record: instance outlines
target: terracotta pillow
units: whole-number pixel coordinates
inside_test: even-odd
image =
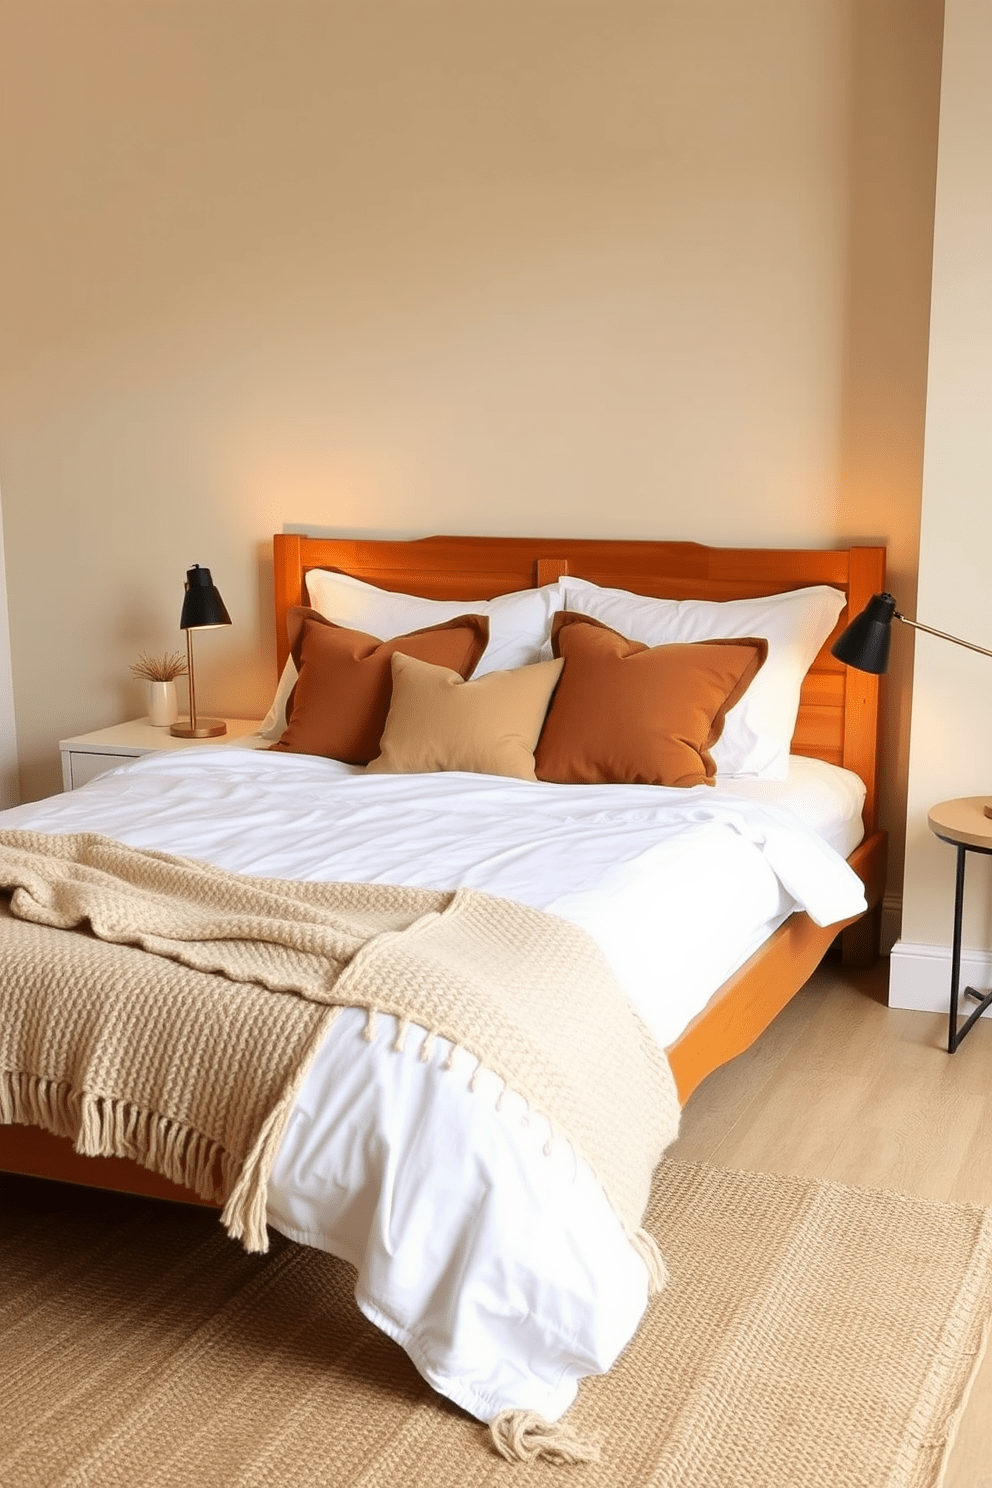
[[[644,783],[685,787],[712,782],[716,771],[709,749],[719,737],[726,712],[743,694],[767,656],[767,642],[760,638],[737,638],[650,647],[630,641],[592,617],[564,610],[554,618],[552,633],[553,652],[566,664],[535,753],[537,778],[566,783]]]
[[[551,696],[565,663],[559,659],[491,673],[468,683],[456,672],[397,652],[392,659],[393,692],[381,743],[381,754],[368,765],[369,772],[413,773],[457,770],[536,780],[533,753],[543,725]]]
[[[482,655],[488,639],[489,620],[483,615],[466,615],[386,641],[330,622],[311,609],[298,607],[289,613],[291,652],[300,676],[287,703],[287,727],[272,750],[315,754],[363,766],[377,755],[392,692],[391,659],[398,652],[449,668],[468,679]]]

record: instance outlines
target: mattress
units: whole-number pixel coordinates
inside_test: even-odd
[[[3,825],[52,832],[97,831],[137,846],[184,854],[252,875],[476,887],[570,919],[595,938],[624,989],[662,1046],[670,1044],[731,972],[798,906],[826,925],[864,909],[863,888],[840,854],[860,833],[860,781],[820,761],[795,760],[781,785],[738,782],[682,791],[649,786],[565,786],[476,775],[374,776],[328,760],[231,745],[145,756],[74,792],[7,811]],[[357,1267],[356,1299],[368,1318],[402,1345],[433,1387],[484,1421],[507,1408],[530,1408],[556,1420],[570,1404],[581,1376],[607,1370],[635,1330],[647,1301],[647,1273],[589,1168],[539,1115],[461,1051],[450,1066],[444,1039],[425,1060],[416,1035],[398,1052],[388,1026],[368,1043],[363,1012],[347,1009],[333,1026],[300,1091],[271,1175],[268,1222],[289,1237],[341,1256]]]

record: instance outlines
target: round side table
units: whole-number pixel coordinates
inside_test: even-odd
[[[969,987],[959,991],[962,923],[966,856],[970,851],[992,856],[992,816],[986,814],[986,805],[992,810],[992,797],[980,796],[945,801],[933,807],[928,814],[928,827],[938,838],[955,846],[957,850],[948,1039],[948,1052],[953,1053],[976,1021],[992,1003],[992,990],[981,992]],[[977,1005],[959,1027],[958,1010],[960,995],[976,1000]]]

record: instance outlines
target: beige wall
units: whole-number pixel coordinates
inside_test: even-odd
[[[919,583],[919,619],[992,650],[992,610],[989,603],[992,550],[992,38],[992,9],[982,0],[948,0],[936,213],[930,372]],[[916,645],[903,945],[893,965],[893,995],[911,1005],[917,991],[924,1002],[932,969],[934,995],[946,1006],[955,854],[927,831],[928,807],[944,799],[992,792],[992,662],[935,638],[919,636]],[[986,951],[992,942],[992,880],[988,861],[971,856],[968,867],[964,945]]]
[[[2,510],[0,510],[0,808],[16,805],[19,800],[19,778],[15,713],[10,656],[9,631],[2,529]]]
[[[693,538],[711,542],[826,545],[849,537],[889,543],[894,586],[909,607],[915,583],[941,10],[937,0],[478,0],[168,0],[0,0],[5,238],[0,293],[0,454],[23,788],[27,797],[57,788],[57,738],[142,711],[128,668],[138,650],[176,645],[183,570],[194,561],[210,565],[236,623],[198,645],[199,696],[205,709],[262,713],[274,681],[267,538],[285,523],[381,532],[477,531]],[[886,814],[898,840],[905,786],[905,718],[899,677],[890,706]]]

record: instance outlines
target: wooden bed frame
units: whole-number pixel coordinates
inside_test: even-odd
[[[281,534],[273,538],[277,652],[280,674],[288,653],[287,612],[292,605],[306,604],[305,575],[312,568],[337,569],[385,589],[439,599],[483,599],[553,581],[565,573],[654,597],[724,600],[764,595],[824,583],[846,592],[848,603],[805,680],[792,748],[795,753],[817,757],[855,771],[865,783],[864,838],[848,860],[865,883],[869,912],[846,927],[817,927],[803,912],[792,915],[717,992],[667,1052],[683,1102],[707,1074],[751,1045],[811,974],[838,935],[845,964],[867,965],[877,956],[881,906],[885,884],[887,837],[877,826],[878,678],[843,667],[828,654],[832,640],[873,594],[885,589],[885,551],[878,547],[820,550],[712,548],[692,543],[467,537],[438,537],[409,541],[330,539]],[[125,1159],[79,1156],[67,1141],[32,1127],[0,1126],[0,1169],[190,1202],[201,1202],[194,1194]]]

